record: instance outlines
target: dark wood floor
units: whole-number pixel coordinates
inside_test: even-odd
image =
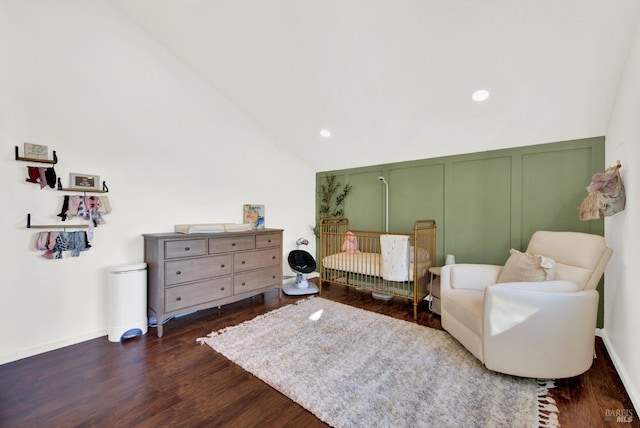
[[[327,426],[304,409],[213,351],[210,347],[197,345],[195,339],[223,327],[237,324],[273,309],[294,302],[297,298],[284,296],[280,301],[275,292],[226,306],[219,310],[202,311],[166,323],[164,337],[158,339],[153,328],[147,335],[121,343],[111,343],[104,337],[0,366],[0,427],[118,427],[142,426],[273,427],[314,427]],[[560,424],[565,427],[639,427],[637,415],[633,410],[633,423],[617,423],[611,412],[633,408],[599,337],[596,344],[597,358],[589,371],[578,377],[560,380],[552,394],[558,403]],[[413,322],[411,305],[402,299],[385,302],[373,299],[368,294],[335,285],[323,288],[323,297]],[[422,307],[417,323],[434,328],[441,328],[439,318]]]

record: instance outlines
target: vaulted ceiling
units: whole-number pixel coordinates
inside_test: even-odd
[[[280,143],[321,171],[604,135],[631,42],[639,21],[640,2],[634,0],[170,0],[112,0],[128,17],[270,133]],[[489,100],[477,104],[471,100],[472,91],[483,88],[491,92]],[[318,134],[321,129],[330,130],[333,136],[325,139]]]

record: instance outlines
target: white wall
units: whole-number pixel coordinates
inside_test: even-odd
[[[313,241],[310,226],[314,223],[315,185],[314,172],[302,159],[294,158],[269,135],[196,74],[191,71],[105,1],[76,1],[0,0],[0,172],[0,232],[4,243],[0,248],[0,364],[105,334],[108,326],[108,273],[111,266],[143,260],[143,233],[168,232],[178,223],[241,222],[243,203],[265,204],[267,227],[284,228],[284,254],[295,247],[295,240],[302,235]],[[14,145],[18,145],[22,154],[23,141],[46,145],[58,152],[59,162],[55,170],[67,186],[69,172],[98,174],[109,184],[112,213],[105,217],[107,224],[97,227],[93,249],[73,259],[66,251],[62,260],[45,260],[34,247],[37,231],[25,229],[26,213],[33,213],[33,223],[57,223],[64,193],[25,182],[28,163],[14,161]]]
[[[640,410],[640,342],[637,335],[640,330],[640,313],[637,308],[640,301],[640,226],[640,204],[638,184],[640,180],[640,93],[640,24],[636,30],[635,40],[630,52],[624,76],[620,86],[606,136],[606,153],[607,165],[614,165],[617,160],[621,161],[622,167],[620,171],[625,185],[627,198],[625,211],[605,219],[605,233],[608,244],[615,252],[605,273],[605,317],[603,338],[636,408]]]

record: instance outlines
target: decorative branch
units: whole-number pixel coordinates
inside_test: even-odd
[[[342,185],[337,179],[336,175],[332,174],[328,174],[324,176],[325,181],[320,183],[318,194],[320,198],[319,214],[319,218],[342,217],[344,214],[344,204],[347,197],[352,189],[352,185],[348,184]],[[314,233],[319,236],[317,225],[314,229]]]

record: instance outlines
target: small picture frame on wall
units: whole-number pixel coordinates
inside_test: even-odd
[[[48,145],[42,145],[24,142],[24,156],[28,158],[35,159],[48,160]]]
[[[101,189],[100,177],[96,175],[84,174],[74,173],[70,173],[70,187],[75,188]]]

